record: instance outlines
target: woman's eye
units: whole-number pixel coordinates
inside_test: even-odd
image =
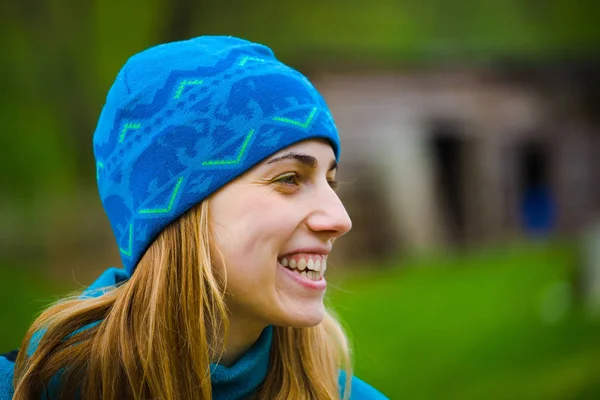
[[[335,180],[335,179],[332,179],[328,180],[328,183],[333,190],[334,188],[334,190],[338,188],[338,181]]]
[[[296,186],[298,183],[298,176],[295,174],[287,174],[276,178],[275,182],[281,183],[287,186]]]

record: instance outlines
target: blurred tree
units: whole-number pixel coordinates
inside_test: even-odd
[[[201,3],[193,0],[172,0],[170,3],[171,13],[170,18],[167,20],[164,35],[165,42],[169,42],[179,40],[192,36],[194,17],[196,10]]]

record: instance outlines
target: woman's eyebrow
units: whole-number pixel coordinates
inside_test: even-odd
[[[273,158],[266,163],[269,164],[285,160],[292,159],[299,161],[299,162],[312,168],[318,168],[318,161],[315,157],[305,154],[297,153],[293,152],[289,152],[281,156]],[[330,165],[329,172],[337,168],[337,163],[334,159]]]

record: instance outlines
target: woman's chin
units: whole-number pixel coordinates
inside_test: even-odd
[[[278,325],[293,327],[296,328],[304,328],[313,327],[321,323],[323,319],[325,314],[325,310],[323,305],[321,301],[321,304],[315,305],[306,306],[299,310],[298,309],[288,313],[285,317],[285,321],[281,321],[284,323]]]

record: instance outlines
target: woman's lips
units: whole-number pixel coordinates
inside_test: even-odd
[[[327,282],[323,276],[324,270],[321,265],[321,271],[310,270],[307,268],[301,272],[298,268],[292,269],[288,265],[287,267],[278,262],[278,265],[285,273],[288,276],[297,283],[305,288],[315,290],[325,290],[327,286]],[[325,268],[326,270],[326,263]]]

